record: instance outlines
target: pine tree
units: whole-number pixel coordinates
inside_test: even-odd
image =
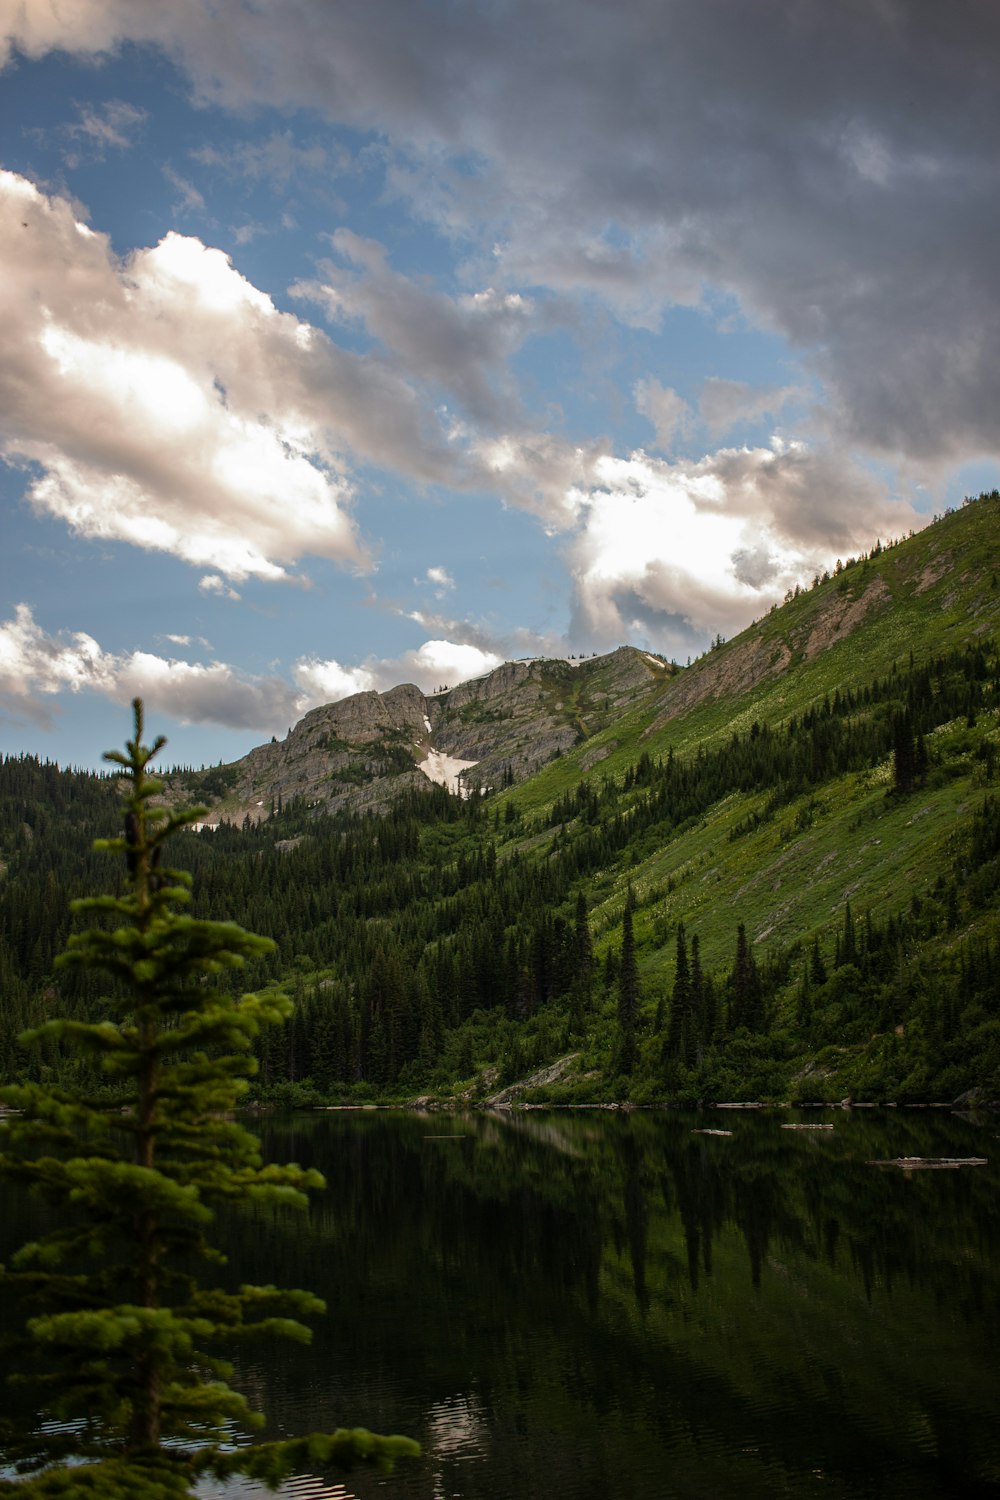
[[[230,1428],[261,1425],[244,1398],[227,1384],[232,1369],[215,1349],[257,1333],[309,1339],[300,1318],[324,1310],[310,1293],[247,1285],[232,1291],[213,1284],[205,1267],[222,1259],[206,1239],[214,1204],[244,1200],[305,1206],[305,1192],[323,1185],[316,1171],[262,1165],[256,1139],[229,1117],[255,1067],[249,1050],[261,1028],[286,1019],[291,1002],[273,990],[232,998],[212,980],[274,946],[233,923],[198,920],[185,913],[191,877],[162,862],[167,840],[200,815],[150,806],[161,785],[146,773],[164,739],[144,747],[142,704],[135,700],[135,740],[107,756],[128,778],[124,836],[97,845],[126,859],[126,891],[74,903],[102,924],[72,937],[61,967],[102,973],[118,988],[100,1023],[54,1018],[21,1039],[31,1046],[51,1044],[93,1060],[121,1108],[113,1113],[77,1092],[36,1085],[9,1087],[0,1096],[21,1113],[7,1123],[0,1176],[33,1188],[55,1206],[59,1227],[21,1248],[0,1278],[18,1288],[29,1311],[24,1348],[14,1367],[40,1384],[42,1407],[35,1431],[0,1430],[0,1459],[22,1476],[0,1480],[0,1493],[36,1500],[93,1495],[105,1500],[167,1500],[192,1495],[200,1477],[245,1473],[274,1484],[295,1465],[370,1457],[382,1462],[417,1449],[408,1439],[378,1438],[362,1429],[281,1442],[233,1447]]]
[[[913,790],[917,777],[917,754],[912,715],[909,709],[895,713],[893,720],[893,758],[894,790],[903,796]]]
[[[675,973],[668,1030],[664,1051],[667,1056],[675,1056],[688,1049],[684,1047],[684,1042],[691,1040],[692,992],[684,925],[679,922],[676,937]]]
[[[859,958],[855,925],[849,900],[845,904],[842,933],[837,938],[837,958],[836,967],[841,967],[848,964],[857,965]]]
[[[808,963],[804,967],[797,995],[796,1016],[796,1023],[800,1030],[807,1031],[812,1021],[813,1010],[812,995],[812,983],[810,967]]]
[[[815,986],[821,986],[826,983],[828,977],[820,946],[818,935],[814,935],[810,951],[809,972],[811,984]]]
[[[697,1053],[700,1061],[705,1049],[713,1042],[718,1023],[717,1007],[714,984],[710,976],[702,970],[700,952],[700,937],[694,933],[691,948],[691,977],[692,999],[697,1045]]]
[[[596,966],[589,924],[586,897],[581,889],[578,895],[575,913],[572,947],[573,972],[569,995],[570,1029],[574,1032],[582,1031],[584,1018],[591,1010],[593,1001],[593,989]]]
[[[739,923],[737,931],[737,940],[734,966],[729,978],[731,995],[730,1024],[733,1031],[742,1026],[751,1031],[762,1030],[764,1018],[763,989],[758,969],[747,940],[744,923]]]
[[[623,916],[622,944],[618,983],[619,1065],[621,1073],[629,1074],[633,1071],[637,1058],[637,1034],[639,991],[638,971],[636,962],[633,929],[633,917],[635,902],[633,889],[629,885]]]

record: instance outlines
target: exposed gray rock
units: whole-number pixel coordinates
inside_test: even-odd
[[[230,789],[224,797],[207,798],[196,777],[182,779],[167,794],[213,800],[212,820],[260,820],[297,798],[324,810],[386,808],[403,790],[428,790],[431,784],[417,768],[432,749],[475,765],[465,778],[467,786],[488,789],[525,778],[553,758],[594,735],[636,703],[655,701],[675,671],[666,661],[625,646],[606,656],[572,661],[537,659],[508,662],[482,677],[429,697],[413,684],[402,684],[383,694],[370,690],[310,711],[282,740],[259,746],[234,765],[216,770]],[[595,746],[594,762],[607,751]]]

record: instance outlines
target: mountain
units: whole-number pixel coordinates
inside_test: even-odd
[[[262,1086],[285,1097],[502,1097],[515,1084],[536,1098],[670,1100],[777,1098],[949,1099],[970,1089],[1000,1099],[1000,583],[1000,495],[992,493],[938,519],[922,532],[844,563],[684,669],[628,646],[601,658],[509,663],[483,678],[427,697],[410,685],[316,709],[287,735],[231,765],[171,777],[169,797],[211,802],[215,832],[189,836],[178,856],[194,872],[199,913],[233,917],[276,939],[279,952],[253,978],[290,983],[298,1000],[295,1024],[261,1056]],[[67,935],[66,900],[102,880],[88,842],[114,829],[114,785],[19,758],[0,766],[0,1071],[16,1067],[15,1034],[59,1003],[90,1013],[101,1001],[51,966]],[[465,799],[429,778],[466,761]]]
[[[524,781],[560,755],[584,773],[616,750],[627,720],[626,742],[633,743],[632,725],[641,717],[644,740],[655,746],[671,724],[686,742],[712,732],[714,705],[722,705],[724,725],[735,708],[773,721],[865,672],[875,673],[901,654],[967,640],[996,626],[995,545],[977,509],[966,506],[895,547],[876,544],[869,555],[837,564],[834,574],[793,595],[729,643],[720,642],[686,670],[650,652],[624,646],[603,657],[514,660],[475,680],[428,695],[408,683],[384,693],[366,692],[312,710],[283,739],[260,746],[236,763],[170,779],[171,799],[202,799],[211,807],[209,822],[257,820],[298,798],[319,811],[386,809],[400,793],[436,782],[455,790],[494,791]]]
[[[427,696],[411,683],[384,692],[366,691],[309,712],[282,740],[259,746],[238,762],[206,772],[171,777],[168,788],[172,800],[205,799],[211,807],[210,822],[256,820],[298,799],[319,811],[386,809],[399,794],[440,783],[454,792],[493,791],[529,777],[545,763],[596,734],[632,708],[658,700],[660,689],[678,670],[660,656],[625,646],[606,656],[564,660],[531,659],[507,662],[483,677]]]

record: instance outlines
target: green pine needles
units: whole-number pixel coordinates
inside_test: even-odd
[[[324,1303],[307,1292],[217,1284],[209,1268],[225,1261],[207,1240],[216,1204],[253,1201],[305,1207],[307,1191],[325,1185],[317,1171],[262,1164],[256,1139],[230,1116],[256,1068],[250,1048],[261,1029],[288,1017],[292,1002],[272,989],[235,998],[215,986],[214,978],[274,946],[231,922],[199,921],[185,912],[192,879],[163,860],[168,840],[199,817],[199,809],[173,813],[151,805],[161,785],[147,774],[148,763],[166,741],[143,746],[143,709],[135,700],[135,739],[107,756],[127,777],[125,837],[97,842],[127,864],[126,891],[74,903],[100,923],[73,937],[59,964],[100,971],[114,982],[104,1020],[51,1019],[21,1039],[27,1046],[58,1046],[88,1058],[113,1089],[119,1108],[112,1111],[80,1090],[26,1084],[0,1090],[0,1099],[19,1113],[5,1116],[0,1176],[29,1187],[49,1203],[53,1229],[21,1248],[0,1274],[27,1315],[24,1338],[7,1366],[37,1391],[34,1421],[0,1420],[0,1496],[170,1500],[192,1494],[199,1479],[244,1474],[274,1486],[293,1469],[371,1459],[383,1464],[419,1451],[415,1442],[356,1429],[282,1442],[236,1445],[231,1434],[261,1426],[263,1420],[231,1386],[224,1348],[253,1336],[311,1337],[301,1319],[324,1312]]]

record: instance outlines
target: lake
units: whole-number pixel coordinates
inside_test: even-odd
[[[341,1110],[257,1121],[267,1157],[320,1167],[329,1182],[308,1215],[249,1209],[226,1215],[217,1234],[239,1279],[311,1288],[329,1303],[310,1346],[272,1345],[240,1360],[237,1382],[267,1415],[273,1436],[356,1424],[417,1437],[425,1456],[387,1476],[365,1471],[298,1480],[288,1494],[386,1500],[665,1500],[671,1497],[933,1497],[1000,1494],[1000,1205],[996,1116],[964,1117],[935,1110],[837,1110],[670,1113],[569,1110],[463,1115]],[[986,1157],[987,1166],[908,1171],[872,1162],[905,1157]]]
[[[242,1214],[223,1233],[241,1277],[309,1287],[326,1298],[329,1310],[308,1350],[289,1345],[241,1368],[244,1386],[268,1413],[275,1434],[358,1424],[417,1437],[425,1457],[390,1476],[351,1474],[349,1493],[386,1500],[663,1500],[667,1497],[913,1497],[1000,1493],[1000,1206],[996,1116],[968,1119],[937,1111],[766,1111],[681,1114],[562,1111],[464,1116],[342,1111],[261,1123],[267,1155],[321,1168],[329,1184],[308,1215]],[[906,1172],[873,1159],[987,1157],[985,1166]],[[786,1130],[795,1123],[833,1129]]]

